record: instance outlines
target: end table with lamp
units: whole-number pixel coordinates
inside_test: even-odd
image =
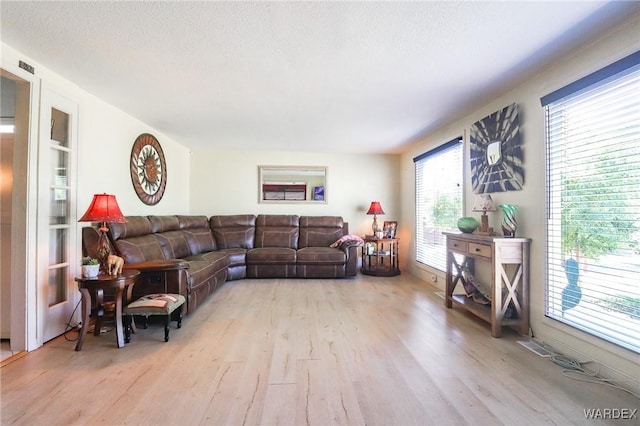
[[[107,223],[126,223],[127,221],[118,205],[115,195],[103,193],[104,194],[94,194],[92,201],[87,210],[77,222],[95,222],[99,223],[100,236],[94,247],[83,247],[84,255],[89,255],[93,257],[94,253],[100,263],[100,274],[94,278],[76,277],[82,298],[82,321],[80,333],[76,346],[76,351],[81,350],[89,325],[89,316],[95,316],[96,320],[94,335],[98,337],[105,313],[112,307],[114,312],[116,324],[116,338],[118,347],[124,346],[124,335],[122,319],[122,303],[125,296],[127,301],[130,299],[132,286],[140,272],[134,269],[124,269],[117,275],[109,275],[108,259],[111,252],[111,247],[107,235],[108,230]],[[116,294],[114,302],[104,302],[104,289],[114,289]]]

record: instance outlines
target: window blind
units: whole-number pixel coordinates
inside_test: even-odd
[[[637,53],[625,58],[627,67],[608,67],[583,79],[542,99],[546,117],[547,195],[546,252],[546,288],[545,313],[549,317],[636,352],[640,351],[640,66]]]
[[[446,243],[442,231],[457,231],[457,221],[462,215],[463,150],[462,138],[460,137],[446,143],[413,159],[415,165],[416,207],[416,261],[442,271],[446,270]]]

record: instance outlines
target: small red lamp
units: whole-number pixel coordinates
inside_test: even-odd
[[[373,234],[374,235],[375,235],[379,228],[377,223],[377,219],[376,215],[380,214],[381,215],[385,214],[381,206],[379,201],[372,201],[368,211],[367,214],[369,215],[374,214],[372,226]]]
[[[100,222],[100,235],[97,246],[97,256],[103,271],[107,270],[106,262],[110,252],[110,245],[106,233],[108,231],[107,222],[123,223],[127,222],[119,207],[115,195],[105,194],[95,194],[89,207],[82,217],[77,221],[82,222]]]

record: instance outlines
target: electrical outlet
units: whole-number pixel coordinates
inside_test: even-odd
[[[433,274],[431,276],[431,281],[435,283],[436,281],[437,283],[437,275]]]

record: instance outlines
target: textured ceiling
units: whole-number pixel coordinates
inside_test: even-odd
[[[524,79],[554,59],[589,40],[639,7],[639,2],[281,2],[14,2],[0,1],[1,40],[92,93],[154,127],[187,146],[207,145],[223,148],[325,152],[400,152],[407,142],[453,118],[463,116]]]

